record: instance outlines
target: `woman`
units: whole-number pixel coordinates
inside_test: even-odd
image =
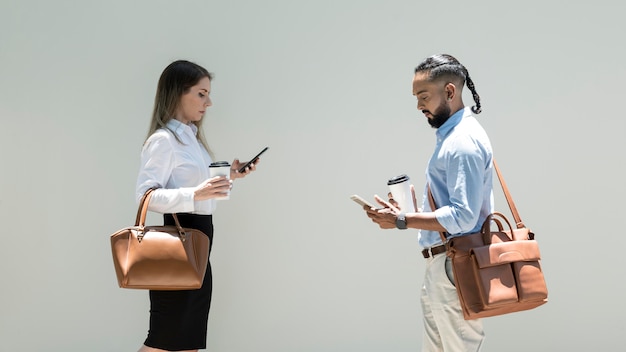
[[[150,129],[141,154],[141,164],[136,187],[137,202],[149,188],[156,188],[149,203],[149,211],[164,213],[164,224],[169,225],[175,224],[171,213],[176,213],[182,226],[201,230],[213,240],[212,214],[216,205],[215,198],[227,195],[232,187],[232,180],[243,177],[256,169],[253,164],[242,173],[236,171],[245,164],[236,159],[231,164],[230,180],[223,176],[209,178],[209,166],[212,161],[212,155],[202,132],[203,117],[208,107],[212,105],[210,97],[212,75],[204,68],[189,61],[179,60],[166,67],[159,79]],[[212,276],[209,262],[202,287],[197,290],[171,291],[150,291],[150,325],[147,339],[139,351],[197,351],[206,347],[207,324],[212,292]]]

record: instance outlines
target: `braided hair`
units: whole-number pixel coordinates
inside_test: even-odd
[[[467,70],[457,59],[450,55],[446,54],[438,54],[427,58],[418,65],[415,69],[415,73],[422,72],[428,72],[429,78],[432,81],[447,76],[452,77],[456,77],[461,80],[462,84],[466,84],[471,92],[476,105],[471,108],[475,114],[479,114],[482,110],[480,101],[480,97],[476,91],[475,86]]]

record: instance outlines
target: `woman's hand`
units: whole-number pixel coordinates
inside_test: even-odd
[[[231,180],[237,179],[238,178],[242,178],[246,176],[251,172],[256,170],[256,164],[258,164],[259,160],[258,158],[255,162],[256,163],[249,164],[251,165],[247,167],[244,172],[239,172],[238,170],[246,164],[248,162],[240,162],[239,159],[234,159],[232,163],[231,164],[230,176]]]
[[[198,201],[203,200],[220,197],[227,196],[229,191],[232,187],[232,180],[227,179],[225,176],[216,176],[205,181],[200,184],[196,188],[194,192],[194,200]]]

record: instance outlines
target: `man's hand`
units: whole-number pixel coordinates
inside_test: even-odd
[[[387,202],[382,199],[377,195],[375,195],[374,198],[382,207],[377,209],[364,206],[364,210],[366,211],[367,215],[371,220],[379,225],[383,229],[389,229],[396,228],[396,222],[397,214],[400,212],[397,207],[388,202]]]
[[[414,208],[417,212],[421,212],[421,209],[418,208],[417,202],[414,185],[412,184],[411,183],[410,188],[413,202]],[[393,199],[393,196],[391,192],[388,193],[389,203],[391,204],[396,207],[396,208],[401,210],[399,207],[398,203]]]

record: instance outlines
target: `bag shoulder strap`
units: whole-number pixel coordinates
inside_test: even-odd
[[[502,188],[507,202],[513,216],[515,222],[518,229],[526,227],[521,218],[510,193],[499,168],[494,157],[493,161],[493,165]],[[430,184],[427,185],[428,191],[428,197],[431,209],[433,212],[437,207],[434,198],[431,191]],[[441,238],[444,244],[446,242],[446,238],[445,233],[439,232]]]
[[[493,162],[494,168],[497,174],[500,184],[502,188],[509,207],[513,216],[517,228],[524,228],[525,226],[521,219],[521,218],[517,209],[510,193],[499,168],[494,158]]]
[[[428,196],[429,202],[431,209],[433,212],[437,209],[435,201],[431,191],[430,184],[427,185],[428,191]],[[445,234],[445,233],[440,231],[439,233],[441,239],[443,244],[444,243],[445,244],[447,240]]]

